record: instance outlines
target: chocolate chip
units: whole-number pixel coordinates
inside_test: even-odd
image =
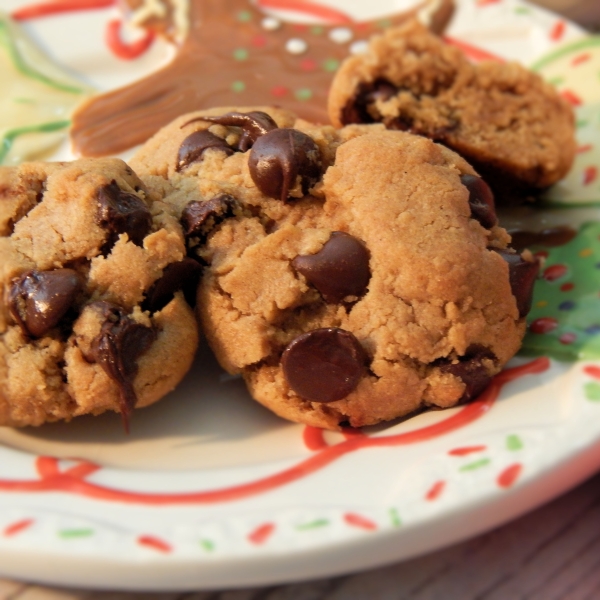
[[[332,402],[344,398],[356,388],[365,371],[366,355],[360,343],[352,333],[338,328],[322,328],[307,332],[294,339],[284,350],[281,361],[284,376],[292,390],[306,400],[317,402]]]
[[[529,247],[539,245],[547,247],[556,247],[564,245],[571,241],[577,235],[577,231],[573,227],[567,226],[556,226],[558,227],[549,228],[536,232],[532,231],[518,230],[517,231],[509,230],[511,237],[511,247],[519,252]]]
[[[467,402],[479,396],[487,386],[492,379],[483,361],[497,361],[495,354],[490,349],[478,344],[473,344],[467,348],[465,355],[458,358],[458,362],[453,362],[448,359],[440,359],[434,363],[444,373],[449,373],[462,380],[466,387],[464,392],[459,402]]]
[[[190,202],[185,208],[182,213],[181,222],[186,238],[197,237],[204,240],[215,227],[219,223],[225,219],[233,215],[237,201],[233,196],[226,194],[220,194],[205,202],[195,201]]]
[[[33,270],[23,274],[12,282],[9,291],[9,310],[25,334],[34,337],[41,337],[49,330],[57,325],[72,305],[81,287],[81,280],[75,271],[71,269],[57,269],[52,271],[37,271]]]
[[[464,174],[460,176],[461,183],[466,187],[469,192],[469,203],[471,210],[471,217],[478,221],[484,227],[490,229],[497,223],[497,218],[495,210],[494,196],[490,188],[481,177]]]
[[[244,131],[237,145],[237,149],[242,152],[247,151],[256,141],[261,136],[273,130],[279,128],[271,116],[264,112],[260,111],[252,111],[248,113],[231,112],[222,116],[208,117],[199,117],[190,122],[202,120],[225,126],[232,126],[239,127]]]
[[[318,146],[309,136],[295,129],[284,128],[274,130],[260,137],[253,146],[250,152],[249,161],[250,174],[255,184],[266,196],[284,201],[288,198],[289,190],[295,187],[299,177],[302,190],[304,194],[317,182],[321,174],[321,158]]]
[[[120,234],[126,233],[131,241],[138,246],[142,246],[144,237],[149,233],[152,225],[152,217],[147,205],[138,197],[134,194],[122,191],[114,180],[110,184],[98,189],[98,208],[96,216],[96,223],[108,232],[107,240],[102,252],[107,253],[117,240]]]
[[[193,307],[195,303],[196,290],[201,272],[201,267],[197,261],[191,258],[184,258],[182,261],[170,264],[164,269],[162,277],[156,281],[148,291],[142,308],[151,312],[159,311],[167,305],[172,299],[174,295],[178,290],[182,290],[186,301]]]
[[[520,254],[496,250],[508,264],[509,270],[509,280],[512,292],[515,297],[520,318],[525,316],[530,312],[532,300],[534,284],[539,272],[540,266],[538,260],[530,261],[523,259]]]
[[[120,408],[126,430],[128,430],[129,418],[133,409],[137,403],[137,397],[133,386],[133,382],[138,371],[137,359],[149,348],[156,338],[156,331],[137,322],[130,318],[122,307],[108,302],[101,301],[92,305],[100,314],[103,321],[100,332],[92,342],[90,354],[87,359],[99,363],[109,377],[118,385],[120,396],[119,400]]]
[[[230,147],[224,139],[219,137],[207,130],[200,130],[192,133],[185,138],[181,144],[178,152],[176,170],[180,171],[191,164],[202,160],[204,152],[208,149],[216,149],[224,152],[229,156],[235,153],[234,149]]]
[[[398,88],[386,79],[377,79],[373,83],[367,84],[362,84],[358,90],[356,96],[350,100],[342,110],[341,120],[344,125],[355,123],[372,123],[376,121],[369,112],[368,107],[374,104],[379,100],[384,101],[388,100],[398,92]]]
[[[316,254],[297,256],[292,262],[293,267],[306,278],[306,280],[320,292],[327,303],[338,303],[348,296],[361,297],[365,292],[371,276],[369,265],[369,253],[361,241],[346,233],[337,231],[332,233],[331,237]]]

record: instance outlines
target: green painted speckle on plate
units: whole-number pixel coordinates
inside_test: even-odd
[[[506,437],[506,446],[509,451],[515,451],[519,450],[523,448],[523,443],[520,437],[514,434],[512,434]]]
[[[244,81],[234,81],[231,85],[231,90],[236,93],[240,93],[244,91],[246,88]]]
[[[488,458],[482,458],[482,459],[469,463],[460,467],[459,471],[463,472],[475,470],[487,466],[492,460]]]
[[[199,541],[200,546],[205,550],[209,552],[213,551],[215,549],[215,545],[214,542],[208,539],[203,539]]]
[[[587,382],[584,387],[584,391],[587,399],[591,401],[596,402],[600,401],[600,383],[596,382]]]
[[[327,519],[318,519],[313,521],[312,521],[295,526],[298,531],[303,531],[310,530],[330,525],[330,521]]]
[[[317,26],[319,25],[315,26],[312,26],[310,29],[310,33],[314,35],[319,35],[323,34],[324,30],[325,29],[321,26]]]
[[[90,537],[94,535],[94,530],[86,528],[84,529],[71,529],[61,530],[58,534],[60,538],[65,539],[70,539]]]
[[[402,524],[401,518],[400,518],[398,510],[395,508],[391,508],[389,511],[390,518],[391,522],[394,527],[400,527]]]

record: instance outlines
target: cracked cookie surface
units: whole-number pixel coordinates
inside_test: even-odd
[[[383,122],[388,128],[405,130],[429,137],[449,147],[465,157],[503,198],[533,193],[554,183],[567,174],[575,155],[574,118],[572,109],[550,84],[544,82],[540,76],[515,63],[484,62],[472,65],[458,48],[450,46],[415,21],[404,26],[392,29],[372,39],[367,52],[347,59],[336,73],[328,100],[330,119],[337,126],[353,123]]]
[[[200,271],[196,262],[186,257],[184,238],[178,222],[169,215],[156,192],[146,187],[128,166],[118,159],[87,159],[66,163],[30,163],[0,170],[0,294],[0,425],[17,426],[33,425],[111,410],[121,412],[126,423],[133,408],[150,405],[176,386],[190,366],[197,345],[198,335],[193,311],[184,298],[182,272],[192,277]]]
[[[430,406],[447,407],[475,397],[519,348],[537,263],[508,249],[509,235],[497,225],[492,192],[463,158],[425,138],[372,125],[343,128],[319,127],[266,109],[217,109],[209,114],[186,116],[157,134],[132,161],[144,180],[162,180],[173,216],[180,217],[190,249],[206,264],[198,291],[197,311],[208,340],[221,365],[231,373],[242,373],[253,398],[284,418],[319,427],[362,426],[390,420]],[[198,145],[192,162],[178,167],[178,157],[191,151],[186,137],[197,133]],[[241,140],[259,129],[242,151]],[[265,126],[264,112],[274,121]],[[208,130],[221,141],[205,136]]]

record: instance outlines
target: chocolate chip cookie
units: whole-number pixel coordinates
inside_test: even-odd
[[[348,58],[336,74],[329,97],[329,112],[332,122],[338,126],[354,123],[383,122],[389,129],[400,129],[429,137],[453,149],[469,161],[503,199],[537,193],[566,175],[575,157],[574,120],[573,111],[554,89],[537,75],[515,63],[483,62],[475,65],[470,63],[460,50],[445,43],[418,23],[412,23],[391,29],[373,38],[366,54]]]
[[[190,250],[205,262],[196,309],[209,342],[221,365],[230,372],[242,374],[253,397],[278,415],[294,421],[332,429],[346,423],[356,427],[393,419],[429,407],[448,407],[476,397],[520,347],[538,263],[509,249],[509,234],[498,225],[491,190],[462,157],[429,139],[375,125],[351,126],[339,130],[314,126],[267,109],[223,109],[211,113],[184,117],[152,139],[133,160],[143,177],[157,186],[161,179],[173,214],[180,218]]]
[[[173,389],[190,367],[199,336],[193,312],[184,295],[192,300],[200,269],[198,262],[187,257],[181,226],[166,212],[158,191],[147,188],[128,166],[118,159],[89,159],[66,163],[29,163],[0,171],[0,294],[0,425],[17,426],[33,425],[111,410],[121,412],[126,424],[133,408],[150,405]]]

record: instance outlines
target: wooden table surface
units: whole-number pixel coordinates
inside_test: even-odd
[[[110,592],[46,587],[29,583],[0,579],[0,600],[305,600],[531,600],[600,600],[600,472],[583,484],[552,502],[500,528],[470,540],[409,561],[346,576],[272,587],[205,592],[171,593],[131,593],[115,591]],[[600,30],[600,0],[537,0],[536,2],[577,21],[591,29]]]

